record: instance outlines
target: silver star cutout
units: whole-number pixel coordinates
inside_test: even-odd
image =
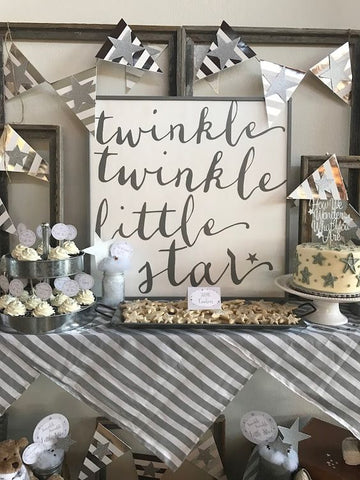
[[[210,451],[210,447],[205,449],[200,449],[199,447],[199,451],[198,460],[202,460],[206,466],[207,465],[212,461],[215,459],[214,458],[211,453]]]
[[[133,54],[139,51],[145,50],[143,46],[138,46],[133,44],[131,40],[131,32],[127,32],[122,39],[114,38],[109,36],[108,38],[111,42],[115,48],[115,50],[109,59],[110,61],[114,61],[121,60],[122,57],[127,61],[130,66],[133,66],[134,64]]]
[[[12,93],[17,93],[22,85],[25,86],[30,86],[33,84],[30,80],[26,75],[27,67],[29,62],[27,61],[19,65],[11,64],[10,72],[5,78],[5,83],[12,84],[14,89]]]
[[[94,245],[83,249],[84,252],[88,254],[96,256],[95,257],[95,261],[97,265],[100,261],[106,257],[108,257],[110,253],[109,251],[110,247],[114,241],[114,239],[107,240],[103,241],[95,232],[94,234]]]
[[[61,437],[57,438],[57,440],[55,444],[55,448],[64,450],[66,453],[72,445],[76,443],[74,440],[73,441],[69,435],[65,437]]]
[[[237,38],[228,42],[221,38],[222,37],[217,36],[218,47],[208,52],[207,56],[211,58],[212,57],[218,58],[220,62],[220,70],[224,70],[226,62],[230,59],[241,63],[242,59],[234,50],[238,43],[241,37],[237,37]]]
[[[333,179],[326,176],[326,174],[324,174],[317,180],[315,180],[315,183],[318,189],[319,193],[319,195],[325,194],[326,191],[330,193],[331,193],[331,188],[334,183],[334,181]]]
[[[93,455],[102,460],[104,456],[111,455],[113,454],[109,448],[110,443],[108,442],[105,444],[99,444],[95,450],[93,451]]]
[[[83,105],[85,104],[88,108],[92,108],[95,104],[95,102],[89,94],[93,88],[93,82],[92,80],[84,84],[80,84],[75,77],[71,77],[71,82],[72,88],[70,92],[62,97],[66,100],[74,100],[74,109],[73,107],[74,112],[79,112]]]
[[[149,462],[144,468],[142,477],[151,477],[155,478],[157,471],[154,466],[153,462]]]
[[[325,78],[329,78],[331,82],[331,89],[336,90],[338,83],[345,81],[349,81],[348,75],[345,72],[347,65],[350,59],[346,56],[339,60],[335,60],[332,55],[329,55],[329,69],[324,72],[320,76]]]
[[[283,427],[279,427],[279,430],[283,438],[283,442],[291,445],[293,449],[297,452],[298,450],[298,443],[303,440],[304,440],[311,437],[310,436],[306,434],[299,431],[299,418],[297,418],[290,428]]]
[[[6,153],[9,157],[9,165],[17,166],[15,165],[18,164],[21,166],[25,165],[24,164],[24,159],[28,156],[28,152],[24,152],[19,149],[18,145],[17,144],[13,150],[6,150]]]
[[[287,74],[286,70],[287,70],[285,66],[282,66],[280,71],[274,79],[270,80],[267,78],[270,84],[270,86],[266,93],[266,97],[276,94],[285,102],[287,101],[287,89],[291,88],[299,84],[298,80],[294,80]]]

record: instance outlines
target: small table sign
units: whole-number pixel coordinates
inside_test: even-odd
[[[220,287],[188,287],[188,310],[221,310],[221,294]]]

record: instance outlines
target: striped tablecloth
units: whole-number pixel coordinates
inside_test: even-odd
[[[333,328],[314,326],[299,330],[294,329],[273,331],[267,330],[157,330],[113,329],[99,321],[95,326],[61,334],[27,335],[0,333],[0,348],[2,353],[0,361],[0,413],[4,412],[41,373],[122,427],[131,431],[155,454],[174,470],[180,465],[204,433],[260,366],[292,390],[313,403],[360,437],[360,329],[343,327]]]

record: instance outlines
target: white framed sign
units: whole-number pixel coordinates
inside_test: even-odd
[[[186,296],[188,286],[219,286],[223,295],[231,297],[280,296],[273,279],[285,272],[286,240],[286,190],[288,134],[286,112],[280,117],[277,125],[268,128],[263,99],[166,98],[114,97],[98,97],[96,104],[97,130],[91,145],[90,189],[91,195],[91,232],[96,232],[103,240],[112,239],[127,241],[134,249],[130,268],[126,273],[126,296]]]

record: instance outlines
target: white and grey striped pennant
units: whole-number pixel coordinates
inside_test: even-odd
[[[4,94],[6,99],[10,99],[17,95],[27,91],[36,86],[46,81],[30,62],[16,46],[13,42],[10,48],[8,57],[5,65],[4,66]]]
[[[87,454],[85,458],[78,477],[79,480],[84,480],[87,478],[93,478],[96,472],[103,468],[105,468],[115,459],[121,456],[129,450],[129,447],[114,434],[102,424],[98,422],[94,435]]]
[[[151,72],[162,73],[161,70],[148,50],[143,46],[141,42],[127,23],[122,18],[114,30],[108,37],[104,44],[96,55],[97,58],[127,66]]]
[[[6,124],[2,135],[0,139],[0,170],[10,172],[24,172],[41,180],[48,181],[49,169],[47,162],[18,134],[9,124]]]
[[[206,471],[210,475],[214,478],[221,480],[225,480],[227,479],[221,459],[212,432],[208,431],[196,446],[187,458],[187,460],[202,470]]]
[[[257,54],[242,40],[240,35],[233,30],[224,20],[216,33],[216,38],[211,45],[199,69],[196,74],[197,79],[201,79],[214,74],[231,67],[247,59],[254,57]]]
[[[96,67],[92,68],[70,76],[55,82],[51,84],[54,89],[67,105],[71,109],[90,132],[90,133],[94,135],[95,129],[95,110],[96,88]]]
[[[16,228],[1,198],[0,199],[0,228],[6,232],[12,234],[16,233]]]

